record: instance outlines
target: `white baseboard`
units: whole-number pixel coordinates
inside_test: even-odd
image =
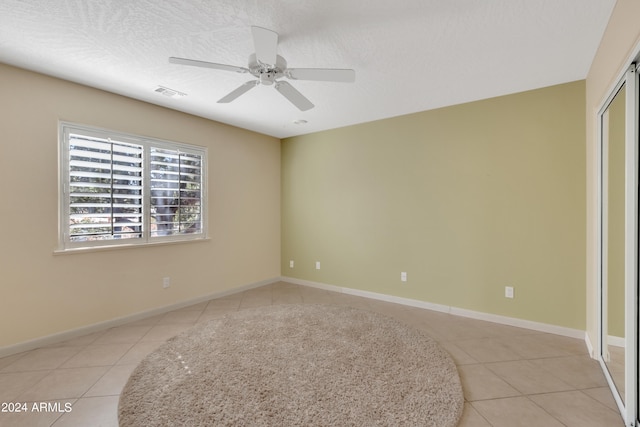
[[[619,337],[610,335],[608,338],[608,345],[610,346],[624,348],[626,347],[625,342],[625,337]],[[594,359],[598,359],[598,355],[596,351],[596,347],[592,343],[588,333],[585,333],[585,342],[587,346],[590,356]]]
[[[625,346],[625,338],[616,336],[609,335],[607,341],[607,342],[609,346],[620,347],[624,348]]]
[[[222,297],[277,282],[280,278],[276,277],[230,289],[225,291],[217,292],[192,299],[183,301],[165,306],[136,313],[96,323],[38,338],[3,347],[0,347],[0,358],[69,340],[75,338],[88,334],[100,331],[128,323],[168,312],[213,299]]]
[[[595,351],[595,349],[591,342],[588,332],[585,332],[584,339],[586,345],[590,356],[593,359],[597,359],[597,355]]]
[[[45,346],[61,342],[135,321],[154,316],[209,300],[241,292],[281,281],[357,296],[419,308],[506,325],[580,339],[584,339],[590,353],[593,358],[594,351],[588,336],[585,331],[504,316],[480,312],[407,298],[348,288],[322,283],[282,276],[245,285],[221,292],[217,292],[196,298],[141,312],[73,329],[0,348],[0,358]]]
[[[312,287],[347,294],[389,302],[446,313],[458,316],[470,318],[532,330],[585,340],[586,331],[537,322],[486,313],[433,303],[401,297],[348,288],[284,276],[281,280],[299,285]]]

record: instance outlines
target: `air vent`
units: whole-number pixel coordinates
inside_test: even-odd
[[[161,86],[158,86],[155,90],[155,92],[157,92],[165,96],[172,98],[178,98],[186,96],[187,94],[176,90]]]

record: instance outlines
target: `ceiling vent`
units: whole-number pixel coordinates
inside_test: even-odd
[[[180,98],[186,96],[187,94],[176,90],[161,86],[158,86],[155,90],[155,92],[157,92],[165,96],[172,98]]]

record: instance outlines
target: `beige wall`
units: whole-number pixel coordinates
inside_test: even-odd
[[[584,111],[585,87],[583,81],[288,139],[282,145],[282,275],[301,279],[584,330],[585,326],[585,126]],[[515,300],[504,298],[504,286],[515,286]],[[408,283],[400,282],[400,271],[408,272]],[[295,268],[289,269],[288,260],[295,260]],[[315,261],[321,261],[321,270],[314,269]]]
[[[1,132],[0,180],[2,237],[0,244],[0,348],[33,339],[227,290],[232,288],[278,277],[280,273],[280,140],[93,89],[0,64],[0,125]],[[210,240],[203,242],[74,254],[56,255],[58,219],[57,145],[58,119],[208,147],[209,153],[209,220]],[[172,286],[165,290],[161,285],[164,276],[171,277]]]
[[[597,227],[597,170],[596,166],[597,140],[597,114],[604,101],[623,71],[629,64],[630,57],[640,41],[640,3],[636,0],[618,0],[586,80],[586,102],[587,186],[587,251],[586,255],[587,263],[587,330],[591,342],[595,345],[597,341],[597,270],[598,264],[596,243]]]

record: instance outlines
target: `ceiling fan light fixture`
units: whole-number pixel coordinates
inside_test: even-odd
[[[259,75],[260,84],[265,85],[274,85],[275,75],[271,73],[263,73]]]

